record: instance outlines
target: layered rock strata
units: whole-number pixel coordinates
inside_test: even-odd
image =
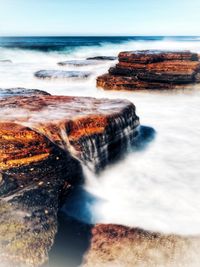
[[[133,52],[121,52],[118,58],[119,62],[116,66],[109,69],[109,73],[101,76],[97,78],[97,86],[105,89],[124,90],[131,90],[154,89],[170,89],[183,88],[187,87],[192,84],[199,82],[200,70],[200,63],[198,58],[198,54],[187,51],[179,52],[150,51],[149,51],[137,51]]]
[[[43,92],[35,94],[31,92],[21,95],[24,89],[15,89],[16,96],[12,96],[8,90],[0,100],[0,224],[0,252],[1,266],[5,267],[12,266],[39,266],[47,260],[49,250],[52,245],[57,229],[57,212],[61,199],[70,192],[71,188],[82,180],[82,163],[94,169],[98,169],[111,159],[113,154],[120,153],[122,146],[129,142],[137,133],[139,120],[135,113],[135,107],[130,101],[74,97],[54,96],[47,95]],[[3,89],[0,94],[3,95]]]

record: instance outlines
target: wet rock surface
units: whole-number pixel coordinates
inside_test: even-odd
[[[135,113],[135,107],[130,101],[75,97],[51,96],[44,93],[32,95],[33,91],[23,95],[23,89],[15,89],[12,96],[11,90],[3,91],[5,96],[0,99],[0,202],[0,258],[4,267],[17,266],[39,266],[48,260],[48,252],[52,245],[57,231],[57,214],[61,201],[70,193],[71,189],[83,181],[82,164],[85,164],[94,169],[101,167],[112,158],[112,154],[119,153],[125,140],[127,142],[137,134],[139,120]]]
[[[131,102],[124,100],[116,100],[60,96],[48,96],[34,95],[36,96],[16,97],[11,97],[0,100],[0,108],[1,112],[0,117],[1,140],[8,135],[11,140],[17,137],[21,143],[20,138],[24,135],[24,140],[22,139],[22,143],[27,140],[32,141],[32,147],[27,146],[31,149],[32,158],[34,162],[37,154],[35,150],[42,151],[39,156],[45,158],[49,155],[48,149],[43,141],[37,139],[41,136],[37,134],[42,134],[62,149],[70,151],[72,154],[85,162],[92,162],[92,165],[98,165],[109,157],[109,155],[115,147],[115,143],[122,140],[124,138],[128,138],[136,133],[136,129],[139,124],[139,120],[135,113],[135,107]],[[9,163],[9,155],[5,154],[2,158],[0,164],[6,168]],[[31,129],[34,131],[28,140],[25,135],[29,136]],[[18,165],[17,157],[12,165]],[[37,142],[43,147],[36,147]],[[3,157],[8,158],[8,160],[3,160]],[[22,148],[19,153],[22,154]],[[120,147],[119,143],[116,148]],[[21,130],[22,134],[18,134]],[[7,149],[3,150],[7,153]],[[29,157],[29,162],[32,160]]]
[[[110,61],[117,60],[117,57],[109,56],[96,56],[94,57],[88,57],[87,60],[95,60],[98,61],[96,60],[103,61]]]
[[[38,95],[50,95],[50,94],[44,91],[36,89],[17,88],[0,88],[0,99],[3,98],[14,96],[21,96]]]
[[[116,266],[125,267],[159,267],[163,266],[168,267],[175,267],[179,266],[186,267],[192,266],[197,267],[200,259],[198,251],[200,241],[200,237],[183,237],[171,234],[172,235],[167,235],[145,231],[135,228],[131,228],[123,226],[108,224],[109,225],[100,224],[93,227],[91,243],[89,248],[85,255],[82,267],[112,267]]]
[[[81,67],[94,65],[98,65],[102,63],[101,61],[97,60],[66,60],[68,61],[63,61],[58,63],[58,65],[63,66],[70,66]]]
[[[36,76],[34,77],[45,79],[81,79],[88,78],[91,74],[91,72],[83,71],[72,71],[54,70],[41,70],[33,74]]]
[[[178,52],[150,51],[136,51],[134,52],[121,52],[119,55],[119,62],[116,66],[109,69],[109,73],[101,76],[97,78],[97,86],[102,87],[105,89],[126,90],[158,89],[169,89],[184,88],[199,81],[200,63],[198,59],[198,55],[196,53],[192,53],[188,51]]]

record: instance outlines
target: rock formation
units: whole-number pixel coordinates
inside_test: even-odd
[[[50,95],[50,94],[44,91],[36,89],[17,88],[13,88],[3,89],[0,88],[0,99],[3,98],[15,96],[22,96],[39,95]]]
[[[200,78],[200,63],[198,59],[198,54],[187,51],[179,52],[150,51],[136,51],[134,52],[121,52],[119,55],[119,62],[116,66],[109,69],[109,73],[101,76],[97,78],[97,86],[105,89],[124,90],[131,90],[154,89],[169,89],[184,88],[194,83],[199,82]]]
[[[98,61],[96,60],[103,61],[110,61],[117,60],[117,57],[109,56],[96,56],[94,57],[88,57],[87,60],[95,60]]]
[[[98,60],[68,60],[66,61],[58,62],[58,65],[63,66],[69,66],[80,67],[97,65],[102,64],[102,61]]]
[[[136,135],[139,120],[135,113],[135,106],[128,101],[74,97],[53,96],[37,91],[23,93],[24,89],[15,89],[13,97],[10,90],[2,90],[0,102],[0,218],[0,266],[6,267],[15,266],[39,266],[47,260],[49,250],[52,245],[57,229],[57,213],[60,202],[70,191],[70,189],[82,180],[82,163],[92,168],[97,169],[102,166],[112,158],[112,154],[119,153],[124,145]]]
[[[92,231],[92,236],[90,248],[84,257],[84,263],[80,267],[117,267],[115,266],[124,267],[175,267],[179,266],[184,267],[198,267],[200,258],[199,254],[200,238],[198,237],[183,237],[175,235],[167,235],[144,231],[139,229],[116,225],[100,225],[95,225]]]
[[[91,74],[91,72],[83,71],[72,71],[54,70],[39,70],[41,71],[37,71],[34,75],[36,76],[34,77],[45,79],[81,79],[88,78]]]

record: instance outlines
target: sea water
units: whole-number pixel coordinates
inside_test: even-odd
[[[117,92],[106,91],[96,88],[96,77],[101,74],[106,73],[109,67],[117,63],[116,61],[102,62],[101,64],[81,66],[59,66],[57,62],[69,60],[80,60],[95,56],[117,56],[120,51],[151,49],[181,50],[186,49],[200,53],[200,37],[53,37],[32,37],[26,38],[0,38],[0,60],[9,60],[13,62],[0,62],[0,88],[25,87],[45,90],[52,94],[116,98],[128,99],[136,105],[138,114],[142,126],[151,127],[155,132],[154,138],[149,141],[147,145],[140,149],[130,148],[126,155],[119,161],[109,166],[103,171],[97,175],[84,168],[85,174],[84,196],[81,203],[78,195],[75,197],[76,201],[73,207],[65,207],[65,212],[80,219],[96,223],[116,223],[165,233],[192,234],[200,234],[200,102],[200,86],[193,86],[189,89],[185,90],[159,91]],[[45,80],[34,78],[34,73],[40,70],[62,70],[89,71],[93,73],[89,79],[65,79]],[[85,212],[82,211],[84,206]]]

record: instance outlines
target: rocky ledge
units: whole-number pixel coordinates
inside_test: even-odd
[[[6,267],[15,266],[41,266],[48,258],[48,252],[53,243],[57,228],[57,211],[62,200],[70,191],[73,187],[82,181],[82,165],[87,165],[95,170],[101,167],[112,158],[114,154],[120,153],[122,146],[129,142],[137,133],[137,128],[139,124],[139,120],[135,113],[135,107],[130,101],[58,96],[50,96],[43,92],[34,94],[30,92],[25,93],[23,89],[15,89],[12,96],[11,90],[7,90],[9,96],[5,95],[5,89],[0,95],[4,95],[0,100],[0,218],[0,266]]]
[[[194,266],[195,267],[199,266],[199,262],[200,258],[199,253],[200,237],[183,237],[171,234],[172,235],[167,235],[145,231],[135,228],[131,228],[118,225],[105,225],[101,224],[93,227],[92,232],[92,237],[90,246],[84,257],[84,263],[80,267],[113,267],[117,266],[124,267],[175,267],[179,266],[184,267]]]
[[[116,66],[109,69],[109,73],[101,76],[97,78],[97,86],[105,89],[116,90],[131,90],[154,89],[168,89],[185,88],[192,84],[196,83],[200,81],[200,64],[198,54],[187,51],[179,52],[155,51],[146,50],[148,51],[121,52],[118,57],[119,62]]]

